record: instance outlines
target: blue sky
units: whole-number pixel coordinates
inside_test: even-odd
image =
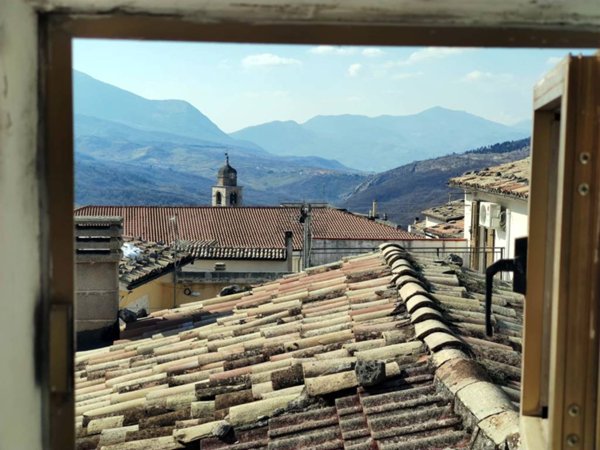
[[[397,115],[412,114],[434,106],[467,111],[498,122],[510,124],[530,118],[533,86],[569,50],[447,48],[443,47],[356,47],[161,42],[77,39],[73,48],[73,67],[101,80],[151,99],[182,99],[191,103],[227,132],[274,120],[293,120],[303,122],[316,115],[359,114],[374,116],[385,114]]]

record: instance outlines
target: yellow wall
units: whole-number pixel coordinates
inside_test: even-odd
[[[173,274],[169,273],[150,282],[144,284],[130,291],[121,289],[120,294],[119,309],[126,308],[136,310],[140,307],[146,308],[147,312],[150,312],[173,307],[173,295],[172,286]]]
[[[213,282],[209,283],[192,283],[186,282],[185,285],[179,285],[177,292],[177,300],[178,304],[190,303],[211,298],[217,297],[219,293],[224,287],[232,285],[232,282],[216,283]],[[189,288],[193,292],[200,294],[196,296],[189,295],[185,295],[184,292],[185,288]],[[171,298],[172,300],[172,284],[171,287]]]
[[[119,309],[130,309],[136,311],[140,308],[145,308],[148,313],[164,309],[172,308],[182,304],[203,300],[216,297],[224,287],[231,285],[231,282],[219,283],[186,283],[185,285],[179,284],[177,288],[176,297],[176,305],[174,304],[173,281],[173,274],[171,273],[156,279],[130,291],[121,289],[120,294]],[[197,296],[187,295],[183,292],[188,287],[191,291],[201,294]]]

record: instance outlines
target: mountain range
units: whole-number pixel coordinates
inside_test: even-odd
[[[530,150],[530,138],[516,141],[510,141],[480,148],[459,154],[453,154],[421,161],[414,162],[368,177],[350,194],[339,204],[345,208],[366,214],[371,207],[373,200],[377,200],[379,213],[387,215],[388,219],[405,227],[428,208],[446,203],[450,198],[455,199],[464,197],[462,191],[447,187],[449,178],[461,175],[466,172],[522,159],[528,157]]]
[[[189,103],[177,100],[149,100],[95,79],[81,72],[74,71],[74,127],[76,170],[76,204],[128,202],[139,204],[208,204],[210,197],[210,189],[227,152],[240,175],[241,184],[245,185],[245,201],[249,204],[272,204],[287,201],[338,201],[341,193],[349,191],[364,178],[357,171],[345,167],[337,161],[314,156],[279,156],[270,154],[256,144],[241,141],[229,136]],[[142,172],[144,189],[134,195],[123,194],[133,178],[139,180]],[[328,191],[319,186],[324,175],[337,180],[338,190]],[[112,183],[93,190],[91,179],[101,179],[103,173]],[[298,190],[298,183],[303,184],[315,177],[315,189]],[[183,193],[172,186],[187,186]]]
[[[439,199],[440,190],[426,193],[427,176],[418,177],[422,170],[395,169],[406,161],[413,167],[451,165],[457,170],[468,170],[495,160],[494,152],[462,158],[473,163],[454,163],[443,158],[415,165],[414,160],[436,156],[527,135],[531,124],[527,122],[510,127],[485,120],[467,113],[440,108],[434,108],[412,116],[318,116],[303,124],[292,122],[273,122],[227,134],[191,104],[180,100],[150,100],[98,80],[74,70],[74,126],[76,173],[76,204],[150,204],[204,205],[209,203],[211,186],[227,152],[238,173],[238,180],[244,187],[244,202],[249,205],[269,205],[300,201],[323,202],[365,212],[376,197],[391,217],[404,223],[410,212],[400,198],[418,190],[422,185],[428,200]],[[423,170],[440,183],[444,170]],[[377,175],[366,171],[378,168],[391,169]]]
[[[492,143],[521,139],[530,135],[531,121],[526,121],[510,126],[490,121],[466,112],[434,107],[413,115],[371,117],[355,115],[317,116],[302,124],[292,121],[276,121],[246,128],[233,133],[233,137],[260,145],[264,149],[276,155],[326,155],[349,167],[369,171],[383,171],[418,160],[433,158],[454,152],[460,152]]]

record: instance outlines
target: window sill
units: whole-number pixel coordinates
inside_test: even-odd
[[[524,416],[522,415],[520,419],[520,428],[522,449],[527,450],[537,450],[548,449],[547,434],[547,419],[531,416]]]

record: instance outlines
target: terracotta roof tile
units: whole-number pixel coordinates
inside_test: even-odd
[[[75,215],[112,216],[123,216],[124,236],[159,242],[168,243],[174,240],[175,232],[171,218],[177,215],[179,240],[213,242],[215,247],[238,248],[285,249],[284,235],[286,231],[293,231],[293,246],[295,250],[301,250],[303,243],[303,229],[299,222],[300,212],[298,208],[288,207],[244,207],[232,208],[210,207],[124,206],[85,206],[75,210]],[[312,233],[314,239],[333,239],[395,241],[420,239],[420,237],[395,228],[346,211],[328,207],[317,207],[312,209]]]
[[[173,247],[145,241],[138,240],[126,239],[124,245],[128,247],[128,252],[122,252],[121,258],[119,264],[119,281],[128,289],[132,289],[144,283],[161,276],[174,270],[175,264],[179,267],[186,265],[193,261],[193,257],[188,251],[176,249]]]
[[[188,304],[173,310],[160,311],[129,326],[143,331],[141,339],[119,341],[110,347],[76,354],[77,443],[79,448],[187,448],[192,445],[210,449],[289,448],[470,448],[473,439],[486,439],[501,446],[509,437],[514,440],[516,407],[510,392],[518,389],[520,356],[516,342],[523,304],[513,293],[504,295],[506,286],[498,284],[495,316],[497,331],[493,341],[485,340],[480,315],[481,301],[476,292],[463,290],[472,274],[428,259],[416,259],[397,247],[386,245],[380,251],[281,278],[246,293]],[[401,276],[392,276],[393,267],[411,268]]]
[[[243,260],[247,259],[252,260],[285,260],[287,253],[285,248],[236,248],[205,246],[199,247],[201,248],[191,247],[187,248],[196,259],[216,259],[225,260],[230,259]]]
[[[464,199],[459,199],[447,203],[443,205],[439,206],[432,207],[422,211],[423,215],[435,218],[441,220],[446,221],[462,219],[464,216]]]
[[[449,185],[486,192],[501,194],[518,198],[528,198],[529,193],[530,161],[529,157],[525,159],[475,171],[467,172],[461,176],[449,179]]]

